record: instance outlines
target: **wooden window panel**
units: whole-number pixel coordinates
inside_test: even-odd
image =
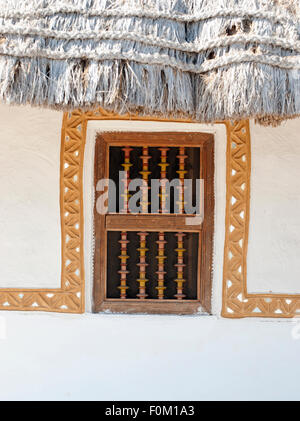
[[[96,211],[96,200],[94,214],[95,230],[94,283],[93,300],[94,298],[93,312],[105,311],[129,313],[188,314],[198,313],[200,308],[209,313],[211,312],[211,286],[213,231],[214,221],[214,148],[213,135],[204,133],[181,133],[157,132],[153,133],[141,132],[112,132],[98,134],[96,141],[95,164],[95,188],[98,181],[104,178],[109,178],[110,173],[109,168],[110,147],[120,146],[158,148],[170,147],[199,148],[200,158],[200,174],[196,177],[204,180],[204,220],[202,224],[185,225],[186,214],[116,214],[110,213],[103,216]],[[187,233],[197,233],[199,238],[197,270],[197,298],[192,300],[188,299],[179,300],[173,299],[152,299],[108,298],[107,289],[107,262],[108,232],[136,232],[145,231],[149,233],[162,231],[166,233],[182,232]],[[152,261],[152,265],[157,263]]]

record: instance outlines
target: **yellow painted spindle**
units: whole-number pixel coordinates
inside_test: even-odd
[[[169,148],[163,147],[161,148],[159,148],[159,149],[161,153],[161,161],[158,165],[160,166],[161,170],[161,188],[160,195],[161,203],[160,212],[163,213],[167,213],[169,209],[166,209],[166,200],[168,196],[166,193],[166,186],[167,168],[169,164],[167,161],[167,153],[169,150]]]
[[[130,196],[128,188],[129,187],[130,179],[130,169],[132,165],[132,163],[130,163],[130,153],[133,149],[129,147],[125,147],[121,150],[124,152],[124,163],[122,164],[124,172],[125,172],[125,176],[122,180],[124,184],[124,191],[122,195],[121,193],[121,197],[123,197],[123,209],[121,209],[122,214],[123,213],[128,213],[128,204]]]
[[[149,170],[149,161],[151,157],[148,152],[148,147],[143,147],[142,157],[141,155],[140,158],[142,159],[143,167],[142,171],[140,171],[140,173],[144,182],[144,186],[141,188],[142,192],[142,204],[141,202],[142,209],[142,213],[148,213],[148,208],[149,204],[148,197],[148,192],[149,188],[148,183],[149,176],[151,173]]]
[[[177,155],[177,157],[179,161],[179,171],[178,169],[177,173],[179,176],[180,184],[181,185],[176,188],[179,190],[179,201],[177,202],[178,208],[179,213],[182,214],[184,210],[184,204],[185,206],[184,197],[184,183],[185,175],[187,172],[185,169],[185,159],[189,157],[185,154],[185,147],[180,147],[179,150],[179,155]]]
[[[166,273],[164,270],[164,262],[167,257],[164,255],[165,245],[166,244],[164,232],[159,232],[159,238],[156,242],[158,245],[158,256],[156,256],[156,257],[158,261],[158,270],[156,273],[158,276],[158,285],[156,288],[158,291],[158,299],[163,301],[164,297],[164,292],[166,288],[164,284],[164,277]]]
[[[138,249],[140,256],[140,261],[137,265],[139,268],[139,278],[137,281],[139,284],[139,292],[137,295],[138,299],[145,300],[147,296],[146,291],[146,282],[148,281],[146,278],[146,268],[148,265],[146,262],[146,253],[148,250],[146,246],[146,238],[148,234],[149,233],[143,232],[139,232],[138,235],[140,238],[140,246]]]
[[[126,299],[126,292],[128,288],[126,284],[127,280],[127,276],[129,272],[127,269],[127,260],[129,257],[127,254],[127,245],[129,242],[127,239],[127,232],[121,232],[121,240],[118,241],[121,245],[121,254],[119,258],[121,262],[121,268],[118,272],[120,275],[120,285],[118,288],[120,291],[120,298],[122,299]]]
[[[184,267],[186,266],[184,263],[184,252],[186,251],[184,248],[184,238],[186,234],[182,233],[183,232],[179,232],[174,235],[177,237],[177,249],[174,250],[177,252],[178,257],[177,258],[177,264],[174,266],[177,267],[177,279],[174,280],[177,284],[177,294],[174,296],[179,300],[185,299],[185,295],[183,293],[183,286],[185,281],[184,276]]]

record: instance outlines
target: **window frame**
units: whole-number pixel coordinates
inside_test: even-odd
[[[93,308],[94,313],[109,311],[113,313],[179,314],[211,313],[212,266],[214,221],[214,136],[208,133],[194,132],[106,132],[98,133],[96,138],[94,168],[94,186],[95,190],[94,217],[95,246],[94,261]],[[198,147],[200,152],[200,178],[204,180],[204,222],[200,225],[185,225],[185,218],[189,215],[140,214],[136,215],[130,214],[108,214],[102,215],[97,212],[96,207],[97,196],[96,187],[98,181],[104,178],[109,178],[109,146],[125,146],[171,147]],[[142,229],[147,231],[158,232],[160,225],[162,231],[167,232],[181,231],[199,233],[198,273],[197,286],[198,293],[197,300],[151,299],[142,300],[134,299],[114,299],[106,297],[107,273],[107,231],[121,231],[122,227],[128,231],[137,231]],[[157,226],[157,219],[165,221]],[[117,223],[115,216],[119,217]]]

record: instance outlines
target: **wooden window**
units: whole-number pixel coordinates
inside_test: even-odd
[[[94,312],[107,311],[128,313],[193,314],[202,310],[211,313],[211,283],[214,210],[214,144],[212,135],[203,133],[182,133],[112,132],[98,134],[96,141],[95,164],[95,185],[96,195],[94,215],[95,228],[94,281]],[[185,190],[176,191],[177,187],[167,190],[162,180],[173,180],[175,177],[183,182],[186,178],[192,180],[193,190],[193,204],[195,203],[196,179],[203,180],[204,202],[203,206],[204,216],[202,223],[199,223],[199,207],[194,215],[186,212]],[[132,193],[126,190],[130,181],[137,178],[142,179],[148,184],[141,187],[142,197],[139,202],[141,213],[128,213],[128,202]],[[112,179],[117,187],[115,191],[109,186],[108,213],[99,213],[97,202],[104,191],[97,191],[98,181],[104,179]],[[151,194],[150,182],[154,179],[161,181],[156,212],[151,207],[155,199]],[[111,199],[116,192],[117,201],[114,207]],[[119,178],[119,171],[123,171],[123,177]]]

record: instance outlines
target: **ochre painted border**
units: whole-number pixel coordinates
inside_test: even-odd
[[[231,318],[254,317],[285,318],[292,318],[300,315],[300,295],[274,294],[248,294],[247,289],[247,255],[249,224],[250,190],[251,158],[251,145],[249,121],[245,122],[227,123],[227,185],[224,260],[223,273],[223,301],[222,316]]]
[[[61,146],[60,179],[60,210],[61,218],[62,250],[61,289],[24,289],[18,288],[0,289],[0,310],[39,311],[66,313],[84,313],[84,264],[83,241],[83,190],[82,185],[84,149],[86,130],[86,119],[84,113],[75,113],[75,115],[64,114],[62,127]]]
[[[85,287],[84,266],[84,241],[83,194],[83,173],[84,153],[88,120],[113,120],[152,121],[192,123],[193,121],[182,119],[164,119],[153,117],[144,117],[137,115],[125,115],[121,116],[101,109],[94,111],[86,112],[78,110],[71,113],[65,113],[63,119],[61,145],[61,198],[62,264],[61,289],[0,289],[0,310],[39,311],[74,313],[84,313],[84,291]],[[226,216],[223,279],[223,303],[222,316],[231,318],[254,317],[294,317],[300,313],[300,295],[248,294],[246,282],[247,247],[248,243],[250,193],[251,156],[250,129],[248,120],[238,122],[225,122],[227,133],[227,183]]]

